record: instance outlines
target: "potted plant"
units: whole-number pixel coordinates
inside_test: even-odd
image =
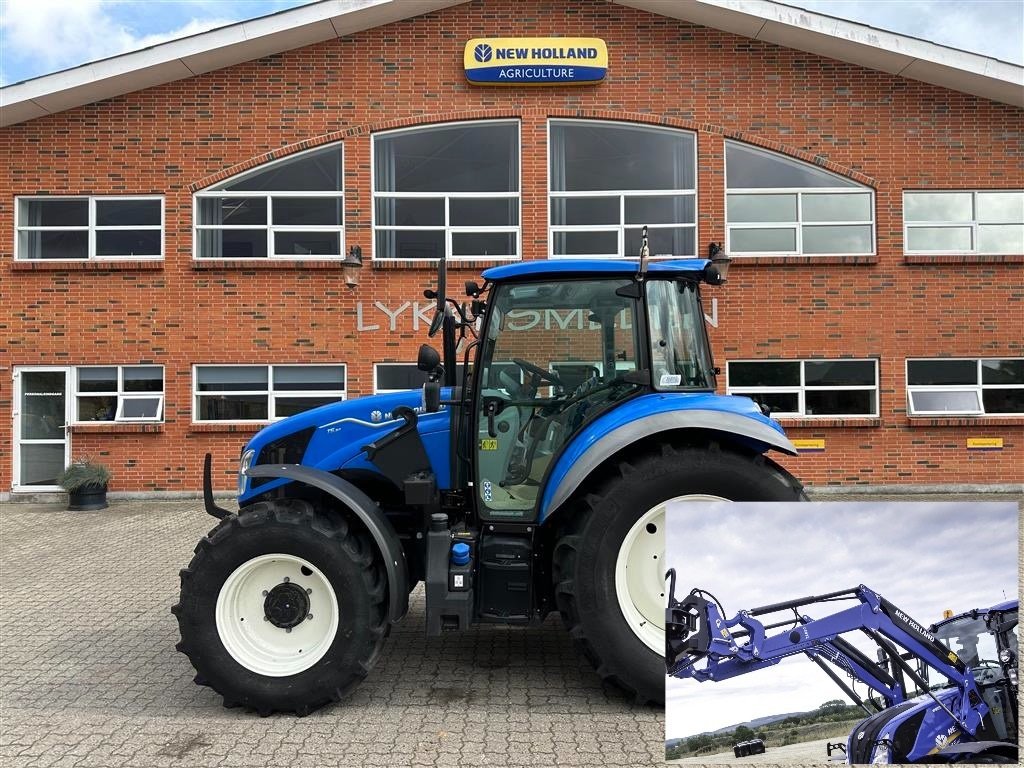
[[[87,511],[107,509],[107,484],[111,476],[109,469],[104,465],[87,459],[80,459],[67,467],[58,477],[58,484],[69,493],[69,503],[67,509],[75,511]]]

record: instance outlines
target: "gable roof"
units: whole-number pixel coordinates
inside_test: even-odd
[[[10,125],[116,96],[368,29],[467,2],[469,0],[323,0],[314,3],[126,53],[0,88],[0,126]],[[989,57],[766,0],[608,0],[618,4],[846,62],[1024,108],[1024,67]]]

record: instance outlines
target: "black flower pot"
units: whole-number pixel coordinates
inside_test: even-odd
[[[107,498],[107,484],[88,484],[69,492],[69,503],[67,509],[73,511],[88,511],[101,510],[108,507]]]

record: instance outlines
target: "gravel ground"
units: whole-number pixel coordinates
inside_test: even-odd
[[[800,765],[815,765],[830,764],[826,745],[830,742],[845,742],[845,736],[832,739],[822,739],[779,747],[768,748],[765,753],[737,759],[732,751],[713,755],[668,761],[667,765],[728,765],[769,764],[793,766]],[[842,753],[837,751],[834,755],[837,763],[843,764],[844,759]]]

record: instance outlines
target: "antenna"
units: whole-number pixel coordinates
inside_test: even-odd
[[[648,226],[644,225],[642,229],[642,240],[639,257],[639,268],[637,278],[642,280],[647,270],[647,263],[649,256],[648,231]]]

